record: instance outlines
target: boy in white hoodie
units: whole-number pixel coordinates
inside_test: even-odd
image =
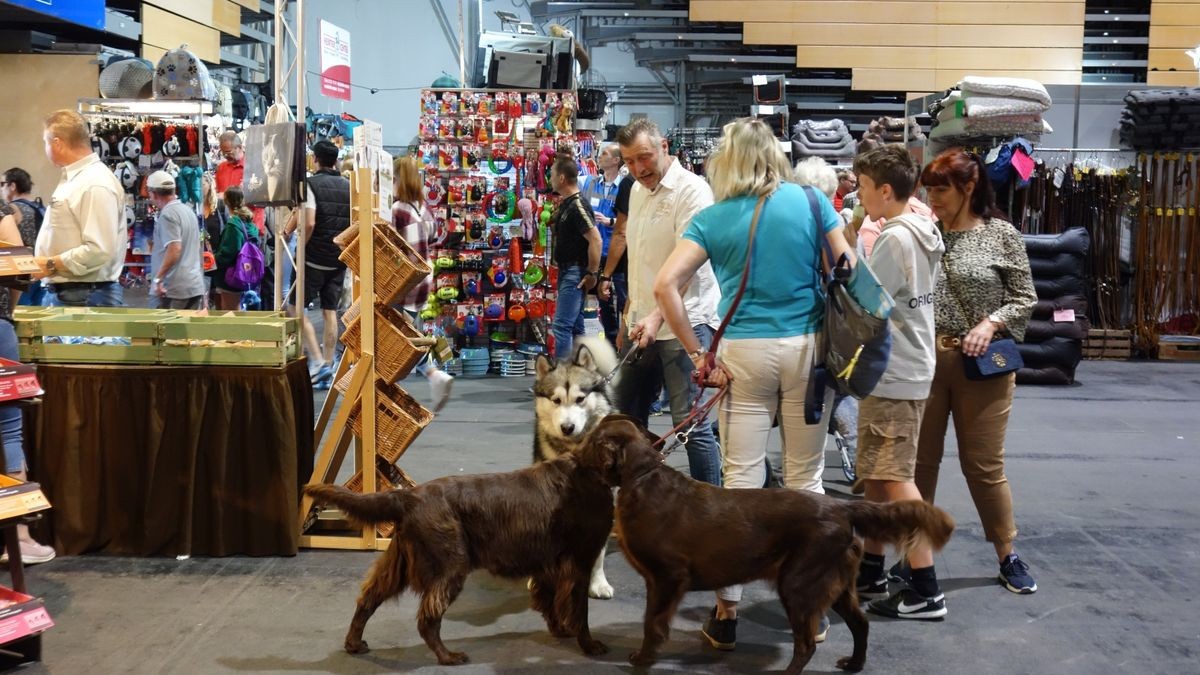
[[[922,499],[914,481],[918,435],[933,377],[936,357],[933,300],[937,271],[944,249],[940,232],[929,218],[913,213],[907,202],[915,189],[920,169],[902,145],[888,145],[857,156],[853,165],[859,179],[859,198],[869,218],[886,220],[868,261],[874,274],[897,303],[889,319],[893,342],[887,369],[871,395],[861,401],[859,409],[859,441],[856,470],[868,500],[880,502]],[[927,547],[915,549],[908,555],[909,586],[889,597],[881,542],[867,539],[857,585],[860,599],[873,599],[868,609],[878,614],[907,619],[938,619],[946,615],[946,604],[936,579],[931,550]]]

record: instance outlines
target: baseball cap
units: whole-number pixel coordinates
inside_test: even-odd
[[[170,174],[165,171],[159,170],[151,174],[147,180],[147,189],[174,189],[176,186],[175,180]]]

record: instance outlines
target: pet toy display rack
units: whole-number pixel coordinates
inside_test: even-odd
[[[541,322],[553,315],[555,275],[549,263],[551,238],[547,226],[553,202],[549,195],[549,171],[556,152],[570,152],[594,176],[595,134],[574,129],[578,100],[574,91],[528,90],[432,89],[423,90],[420,97],[419,143],[415,149],[424,173],[424,202],[434,215],[435,235],[431,258],[435,261],[435,285],[420,315],[436,336],[453,340],[459,348],[502,342],[543,343]]]
[[[155,209],[145,191],[145,180],[151,172],[162,169],[176,176],[179,198],[198,211],[203,201],[201,187],[206,143],[204,117],[213,113],[213,104],[209,101],[82,98],[77,101],[77,111],[88,121],[96,153],[120,179],[125,190],[126,222],[129,237],[125,266],[120,281],[126,287],[145,284],[151,252],[147,246],[153,236]]]
[[[335,387],[331,389],[319,414],[315,434],[319,449],[310,483],[333,483],[337,478],[352,440],[356,440],[355,475],[344,485],[362,494],[416,485],[395,463],[434,416],[394,383],[404,377],[425,354],[434,341],[421,336],[402,315],[387,305],[402,298],[432,271],[429,267],[377,214],[371,169],[356,168],[352,181],[352,215],[359,233],[341,257],[355,275],[354,303],[344,320],[347,327],[341,339],[347,350],[334,371]],[[333,527],[341,534],[317,534],[330,524],[308,496],[303,496],[299,515],[300,543],[303,547],[358,550],[384,549],[390,543],[391,525],[365,526],[348,534],[339,517]],[[339,396],[343,402],[334,413]]]

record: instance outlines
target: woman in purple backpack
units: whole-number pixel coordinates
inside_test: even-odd
[[[244,194],[239,186],[229,186],[224,193],[224,203],[229,215],[222,232],[219,246],[215,253],[216,265],[214,280],[218,293],[218,310],[239,310],[242,294],[245,289],[231,285],[228,279],[227,271],[236,264],[239,254],[249,235],[252,239],[257,236],[257,230],[253,222],[253,214],[244,203]]]

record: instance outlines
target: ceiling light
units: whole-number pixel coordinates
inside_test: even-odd
[[[1109,36],[1109,33],[1104,31],[1103,36]]]
[[[1104,14],[1109,14],[1109,10],[1105,9],[1107,10],[1104,10]]]
[[[736,62],[736,58],[731,57],[730,60],[732,62]]]

